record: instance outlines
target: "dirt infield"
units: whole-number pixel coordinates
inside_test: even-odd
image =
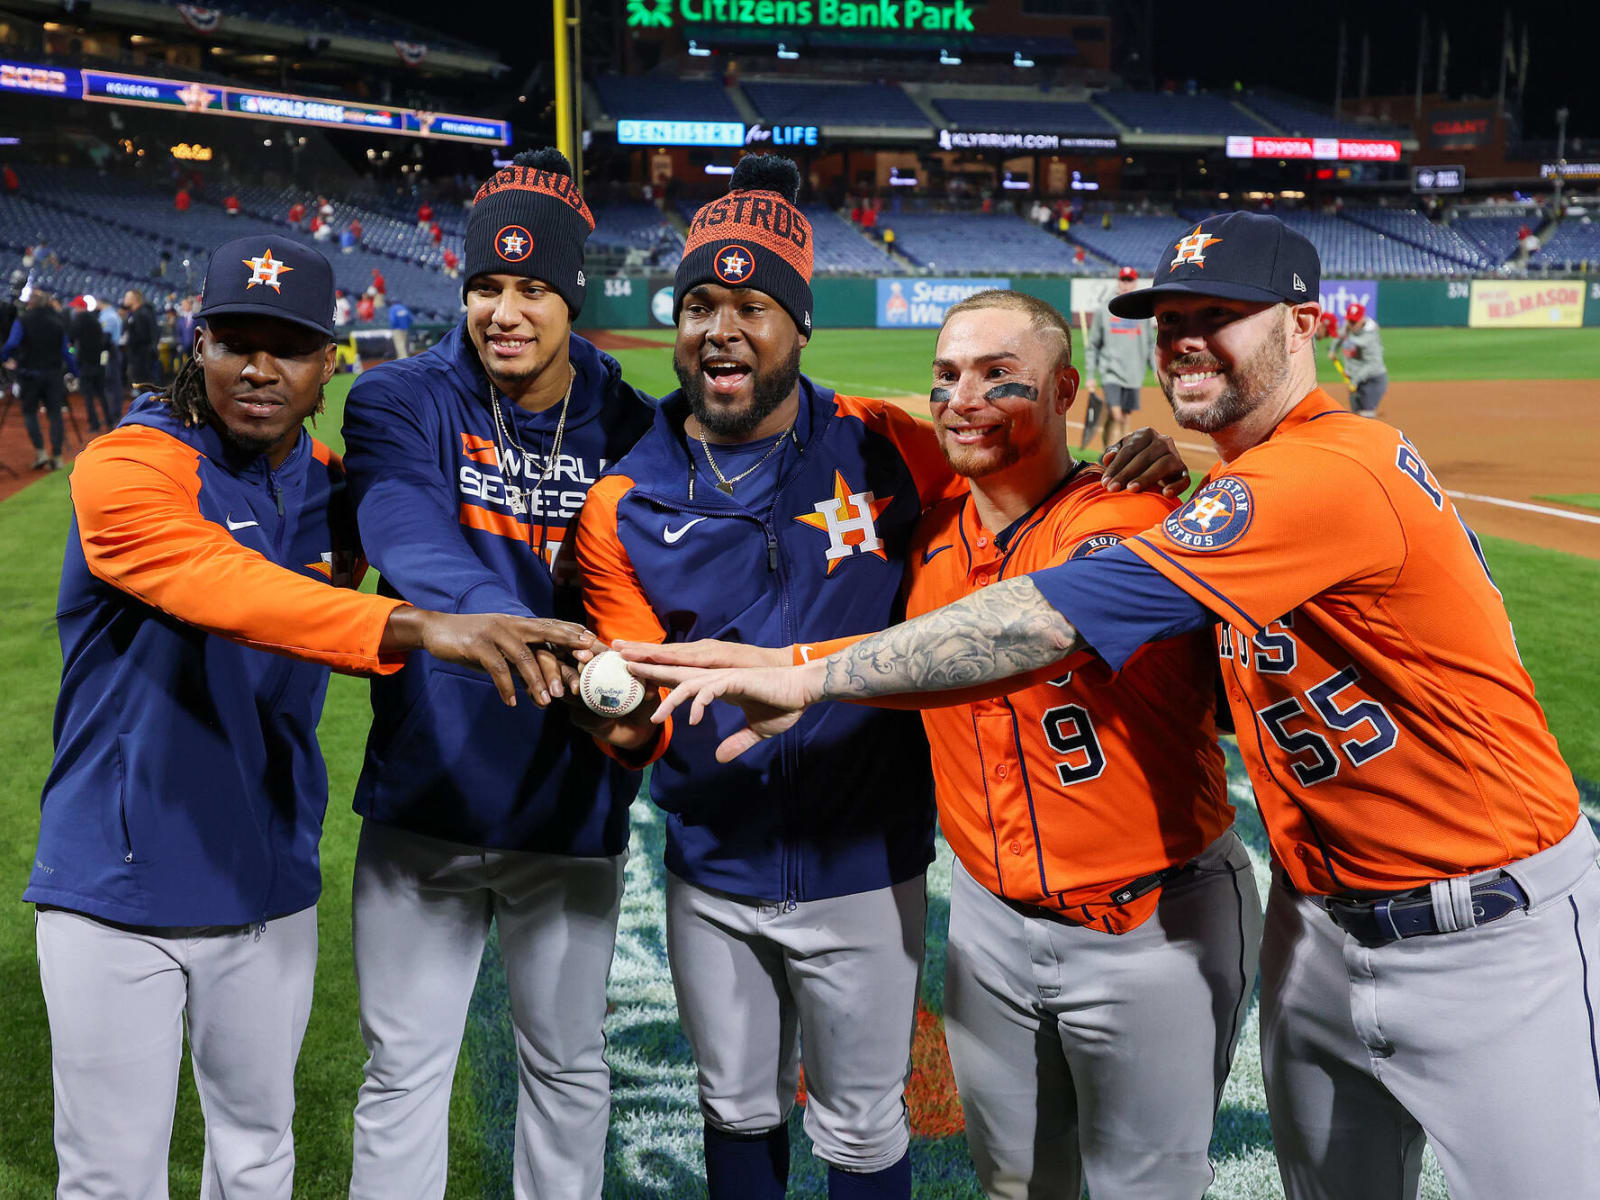
[[[19,403],[12,397],[10,405],[5,411],[4,425],[0,425],[0,501],[46,474],[31,468],[34,453],[27,437]],[[69,462],[83,448],[78,435],[88,438],[81,394],[73,393],[69,398],[70,419],[65,421],[65,443],[63,457]],[[40,418],[41,429],[48,438],[48,424],[42,414]],[[5,398],[0,398],[0,407],[4,407]]]
[[[650,340],[612,331],[583,331],[583,336],[599,349],[606,351],[642,349],[671,349],[673,345],[672,341]]]

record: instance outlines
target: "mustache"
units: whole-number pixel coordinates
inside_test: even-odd
[[[1210,356],[1191,355],[1175,359],[1169,364],[1168,371],[1174,373],[1185,369],[1196,368],[1202,370],[1213,370],[1220,371],[1224,370],[1222,364]]]

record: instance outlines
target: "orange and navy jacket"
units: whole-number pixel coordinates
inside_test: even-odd
[[[1193,859],[1232,825],[1224,764],[1215,729],[1215,664],[1209,633],[1199,632],[1147,645],[1115,677],[1099,659],[991,699],[922,711],[932,751],[941,829],[968,872],[996,895],[1057,910],[1075,921],[1119,934],[1137,926],[1153,912],[1160,895],[1147,878]],[[1155,495],[1105,492],[1098,468],[1080,466],[1041,504],[1012,526],[1003,548],[983,525],[968,489],[925,514],[909,553],[908,620],[960,599],[992,583],[1097,553],[1167,515],[1174,503]]]
[[[318,845],[327,798],[327,775],[316,734],[330,669],[370,674],[399,668],[379,653],[384,626],[398,602],[352,591],[363,569],[340,462],[307,433],[275,471],[259,456],[235,450],[212,429],[183,427],[165,403],[144,398],[114,431],[94,441],[76,461],[71,479],[73,511],[56,613],[64,666],[54,725],[55,760],[43,790],[40,835],[25,899],[139,926],[248,925],[300,910],[316,902],[320,891]]]
[[[773,508],[755,514],[695,473],[683,430],[689,405],[679,391],[662,400],[652,431],[592,490],[580,520],[576,550],[591,625],[602,638],[668,642],[713,638],[771,647],[874,631],[895,620],[908,542],[923,505],[944,494],[952,479],[930,428],[887,402],[837,395],[801,376],[799,413],[780,462]],[[795,727],[725,765],[715,762],[714,749],[741,721],[730,706],[713,706],[698,727],[679,722],[650,774],[651,796],[668,815],[666,866],[690,883],[743,896],[788,901],[834,897],[889,886],[920,874],[932,857],[933,804],[926,743],[917,714],[827,703],[808,710]]]
[[[365,372],[351,390],[344,418],[345,456],[365,550],[381,574],[380,591],[443,612],[583,617],[574,589],[568,606],[551,573],[566,534],[592,484],[650,427],[652,401],[623,382],[617,362],[580,337],[569,337],[569,356],[575,372],[559,456],[548,463],[562,404],[535,415],[496,395],[508,436],[498,434],[488,380],[462,324],[425,353]],[[587,856],[615,855],[627,846],[626,808],[638,790],[638,776],[607,756],[570,722],[565,704],[504,706],[489,678],[418,651],[398,674],[372,681],[373,719],[354,807],[366,817],[429,836],[476,846]]]
[[[1579,815],[1576,791],[1520,660],[1509,620],[1477,540],[1413,445],[1387,424],[1355,417],[1318,389],[1302,400],[1265,440],[1214,470],[1189,502],[1159,525],[1123,543],[1135,556],[1222,620],[1215,633],[1239,740],[1277,859],[1297,890],[1322,894],[1404,890],[1446,877],[1504,866],[1551,846],[1573,829]]]

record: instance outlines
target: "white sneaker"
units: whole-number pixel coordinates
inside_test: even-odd
[[[36,455],[33,465],[33,469],[48,469],[50,465],[50,457],[45,450],[41,449],[36,451]]]

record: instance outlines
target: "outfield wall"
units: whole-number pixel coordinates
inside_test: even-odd
[[[1391,327],[1466,327],[1483,328],[1600,326],[1600,277],[1561,279],[1327,279],[1322,282],[1322,305],[1342,316],[1348,303],[1361,302],[1380,325]],[[950,304],[985,287],[1013,287],[1046,300],[1065,312],[1091,313],[1116,289],[1112,278],[1023,277],[820,277],[813,282],[814,318],[818,328],[936,328]],[[656,274],[600,276],[591,280],[578,328],[605,329],[667,328],[672,325],[672,276]]]

